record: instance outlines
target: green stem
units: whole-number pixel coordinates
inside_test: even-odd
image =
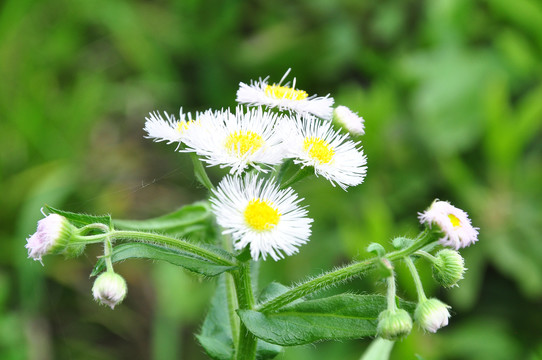
[[[419,255],[427,259],[432,263],[433,263],[438,260],[437,259],[436,257],[427,252],[422,250],[419,250],[415,252],[415,255]]]
[[[235,310],[239,308],[239,306],[236,295],[236,290],[234,281],[232,273],[226,273],[225,275],[227,303],[228,309],[228,315],[232,334],[233,344],[237,346],[239,339],[239,335],[240,321],[237,315]]]
[[[133,231],[118,231],[116,230],[109,233],[110,239],[125,240],[132,240],[155,244],[164,245],[176,249],[194,254],[220,265],[229,266],[237,266],[234,262],[221,256],[221,255],[186,241],[162,235],[152,233]]]
[[[112,245],[111,241],[108,236],[104,241],[104,257],[106,265],[107,271],[110,272],[114,272],[111,258],[112,252]]]
[[[392,274],[387,279],[388,286],[387,293],[387,309],[393,311],[397,310],[396,300],[395,302],[396,289],[395,278],[393,270],[392,269]]]
[[[214,186],[209,178],[203,165],[196,154],[191,152],[190,155],[193,164],[194,170],[195,175],[197,180],[203,185],[210,191],[214,190]]]
[[[409,256],[405,256],[404,260],[413,278],[418,296],[418,301],[421,302],[426,300],[427,299],[424,291],[422,283],[416,268],[412,260]]]
[[[238,269],[232,273],[237,293],[237,298],[239,306],[239,309],[253,309],[255,304],[250,275],[250,261],[238,263]],[[249,332],[244,323],[240,322],[238,344],[236,351],[236,355],[234,358],[237,360],[251,360],[255,359],[256,353],[257,339],[253,334]]]
[[[304,178],[310,175],[314,174],[314,168],[309,166],[308,166],[301,168],[289,179],[280,185],[280,189],[284,189],[290,186]]]
[[[364,261],[355,263],[325,274],[307,281],[293,288],[279,296],[267,301],[257,307],[258,311],[266,312],[275,311],[295,300],[328,287],[336,285],[345,281],[362,275],[370,269],[374,267],[379,258],[375,257]],[[432,231],[427,229],[419,235],[414,243],[406,248],[389,253],[386,257],[390,262],[397,260],[409,255],[422,248],[429,243],[437,239]]]

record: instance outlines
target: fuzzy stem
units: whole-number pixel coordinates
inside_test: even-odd
[[[104,258],[106,265],[107,271],[110,272],[114,272],[111,258],[112,252],[112,245],[111,241],[108,236],[104,241]]]
[[[427,299],[424,291],[422,283],[417,270],[412,260],[409,256],[405,256],[404,260],[413,278],[415,285],[418,297],[418,301],[421,302],[426,300]]]
[[[189,242],[166,236],[152,233],[133,231],[113,231],[109,234],[111,239],[126,240],[133,240],[147,243],[164,245],[175,249],[191,253],[199,256],[220,265],[229,266],[236,266],[236,264],[228,259],[225,258],[218,254]]]
[[[260,305],[256,308],[258,311],[265,312],[275,311],[295,300],[328,287],[333,286],[350,279],[361,276],[370,269],[374,267],[379,258],[375,257],[361,262],[357,262],[311,279],[268,301]],[[409,255],[422,248],[429,243],[437,239],[434,232],[427,229],[418,236],[413,244],[406,248],[389,253],[386,257],[390,262],[397,260]]]
[[[395,299],[396,291],[395,276],[393,271],[392,269],[392,274],[387,279],[388,286],[387,293],[387,309],[393,311],[397,310],[397,305]]]
[[[250,261],[239,263],[238,269],[232,273],[237,292],[237,296],[239,307],[239,309],[253,309],[255,304],[254,297],[252,289],[250,273]],[[235,359],[238,360],[251,360],[255,359],[256,353],[257,340],[253,334],[249,332],[244,323],[240,322],[238,344]]]

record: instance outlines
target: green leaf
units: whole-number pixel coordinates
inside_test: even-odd
[[[378,295],[365,295],[343,294],[321,299],[310,300],[287,306],[276,312],[264,313],[252,310],[238,310],[239,316],[248,329],[257,337],[271,343],[286,346],[300,345],[328,339],[350,339],[376,335],[377,319],[380,312],[386,308],[386,297]],[[415,306],[414,304],[400,301],[400,307],[412,312]]]
[[[235,267],[217,264],[192,254],[182,252],[172,249],[156,245],[141,243],[125,243],[114,247],[111,259],[113,263],[131,258],[143,258],[155,260],[161,260],[166,261],[175,265],[183,267],[196,273],[208,276],[215,276]],[[105,270],[105,262],[103,258],[98,261],[93,270],[90,276],[94,276]]]
[[[198,340],[207,353],[212,359],[219,360],[230,360],[233,356],[233,343],[231,330],[229,321],[226,288],[224,274],[219,279],[217,288],[211,302],[211,307],[204,321],[200,334],[196,336]],[[258,339],[256,354],[256,360],[264,360],[273,359],[282,351],[282,347],[277,345],[268,343],[262,340]],[[283,292],[289,288],[278,283],[271,283],[262,292],[260,298],[260,302],[264,294],[271,296],[275,296]]]
[[[45,208],[47,212],[53,213],[64,216],[66,218],[74,225],[78,227],[82,227],[90,224],[97,223],[101,223],[111,227],[111,219],[110,215],[105,215],[99,216],[84,214],[76,213],[65,211],[58,209],[45,205]]]
[[[228,312],[228,301],[227,297],[225,275],[219,276],[217,287],[214,295],[211,301],[211,307],[202,325],[201,333],[196,336],[198,340],[207,353],[212,359],[219,360],[230,360],[233,356],[233,343],[229,317]]]
[[[360,360],[388,360],[390,356],[393,346],[395,342],[393,341],[387,340],[379,337],[374,340],[368,348]]]
[[[212,227],[212,215],[208,203],[204,202],[199,202],[185,206],[171,213],[159,217],[143,220],[113,220],[115,228],[122,230],[135,230],[160,233],[178,237],[185,236],[186,234],[193,233],[198,231],[207,230]]]

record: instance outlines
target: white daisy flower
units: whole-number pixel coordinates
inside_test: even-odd
[[[184,114],[181,107],[178,121],[174,116],[164,112],[165,120],[157,111],[149,113],[149,117],[144,118],[146,119],[144,130],[147,132],[146,138],[151,138],[158,142],[165,141],[169,144],[176,142],[181,143],[181,135],[185,132],[189,125],[194,122],[190,113]]]
[[[364,119],[355,113],[347,107],[341,105],[334,109],[334,119],[343,127],[352,134],[357,135],[365,135],[364,124]]]
[[[447,246],[457,250],[469,246],[478,240],[478,228],[473,227],[467,213],[460,209],[453,206],[446,201],[435,200],[429,208],[424,213],[418,213],[419,217],[420,223],[425,224],[430,227],[434,224],[438,226],[443,231],[443,237],[438,240],[443,246]]]
[[[298,204],[304,199],[299,199],[291,188],[280,190],[277,184],[271,181],[262,179],[252,173],[243,178],[227,176],[221,181],[211,198],[212,209],[216,216],[218,224],[224,228],[223,234],[231,234],[235,249],[239,250],[249,246],[251,255],[254,260],[258,260],[260,256],[265,260],[268,255],[275,260],[283,258],[284,254],[291,255],[298,252],[298,247],[308,241],[311,233],[311,224],[313,220],[307,217],[307,211]]]
[[[365,177],[367,168],[366,163],[366,158],[359,143],[352,142],[347,135],[334,130],[330,122],[322,122],[314,118],[297,117],[293,123],[293,129],[285,140],[288,157],[293,157],[295,163],[299,163],[303,166],[313,166],[316,175],[320,175],[329,180],[334,187],[336,182],[344,191],[349,186],[355,186],[361,184]]]
[[[275,129],[276,122],[280,119],[279,115],[263,111],[261,107],[244,112],[242,107],[238,106],[234,115],[227,110],[213,112],[209,111],[199,115],[197,124],[189,127],[182,135],[182,140],[186,146],[185,151],[194,152],[203,157],[204,161],[210,166],[231,167],[230,173],[239,174],[250,165],[261,171],[267,171],[259,165],[263,165],[269,167],[280,163],[283,159],[282,136]]]
[[[303,90],[295,89],[296,78],[290,88],[289,83],[282,85],[281,84],[291,70],[289,69],[278,84],[274,83],[270,85],[267,77],[256,82],[251,80],[250,86],[242,82],[237,92],[236,101],[241,104],[246,104],[250,106],[259,106],[276,107],[280,110],[287,110],[299,113],[305,115],[311,114],[321,118],[329,120],[332,116],[332,108],[334,101],[329,95],[322,97],[315,95],[310,96]]]

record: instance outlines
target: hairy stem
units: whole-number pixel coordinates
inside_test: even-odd
[[[109,235],[111,239],[124,240],[132,240],[155,244],[164,245],[175,249],[194,254],[220,265],[229,266],[237,266],[234,262],[226,258],[219,254],[207,249],[183,240],[178,239],[162,235],[151,233],[135,231],[112,231]]]
[[[378,260],[378,256],[364,261],[354,263],[309,280],[293,288],[279,296],[265,302],[258,306],[257,310],[264,312],[275,311],[288,304],[302,297],[328,287],[333,286],[350,279],[361,276],[370,269],[373,268]],[[414,243],[408,247],[390,253],[385,256],[390,262],[400,259],[413,253],[436,239],[432,231],[427,229],[419,235]]]
[[[250,262],[244,262],[239,264],[238,269],[232,273],[237,292],[237,296],[239,307],[239,309],[253,309],[255,304],[250,275]],[[245,325],[241,321],[239,331],[238,345],[236,351],[235,360],[251,360],[255,359],[256,353],[257,339],[253,334],[249,332]]]

